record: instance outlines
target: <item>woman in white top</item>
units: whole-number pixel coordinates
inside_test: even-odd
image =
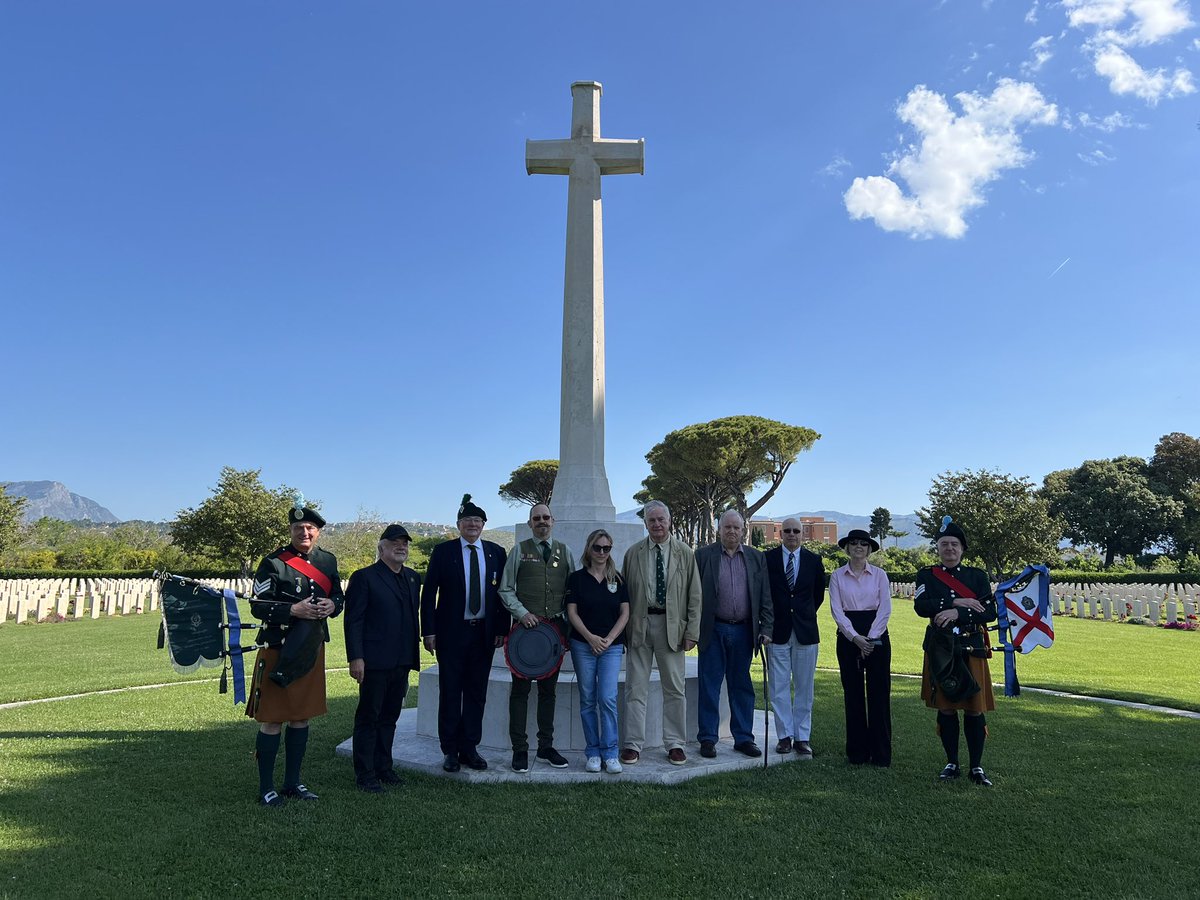
[[[891,650],[887,627],[891,611],[891,587],[885,571],[867,563],[868,555],[881,547],[865,530],[854,529],[838,542],[850,557],[850,562],[836,570],[830,577],[829,591],[831,612],[838,628],[836,651],[844,694],[846,725],[846,753],[850,763],[889,766],[891,758],[890,681]]]

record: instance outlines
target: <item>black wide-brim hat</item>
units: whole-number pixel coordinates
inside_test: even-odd
[[[847,535],[838,541],[838,546],[844,550],[851,540],[862,540],[868,542],[873,552],[880,551],[880,545],[867,531],[860,529],[852,529]]]
[[[505,660],[513,674],[522,678],[534,680],[547,677],[557,672],[561,665],[566,649],[564,638],[555,624],[543,617],[535,627],[527,628],[519,622],[514,625],[505,643]]]

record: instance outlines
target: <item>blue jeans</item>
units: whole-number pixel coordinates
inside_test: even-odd
[[[581,721],[585,737],[587,757],[616,758],[618,753],[617,702],[618,681],[624,645],[617,643],[597,657],[587,642],[571,639],[570,646],[579,689]]]
[[[753,742],[754,691],[750,675],[750,667],[753,648],[753,628],[749,622],[735,626],[715,621],[709,642],[698,656],[698,741],[717,741],[719,737],[719,701],[722,681],[726,682],[730,711],[730,726],[735,743]]]

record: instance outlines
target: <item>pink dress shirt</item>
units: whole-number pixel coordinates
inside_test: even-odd
[[[878,638],[886,631],[891,612],[891,590],[887,574],[881,569],[868,564],[861,576],[851,572],[850,565],[846,564],[836,570],[830,577],[829,590],[831,612],[839,630],[850,641],[858,634],[845,614],[846,610],[855,611],[879,610],[867,638],[873,640]]]

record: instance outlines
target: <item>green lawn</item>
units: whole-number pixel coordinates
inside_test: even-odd
[[[842,708],[836,673],[818,673],[813,762],[707,778],[671,788],[605,783],[565,787],[465,784],[435,777],[409,776],[407,786],[377,798],[354,792],[350,763],[332,751],[351,732],[355,687],[344,673],[330,674],[330,714],[315,724],[304,777],[323,796],[319,804],[269,811],[254,807],[253,727],[210,682],[0,710],[0,896],[420,896],[435,894],[552,897],[631,896],[1030,896],[1034,891],[1062,896],[1178,897],[1196,892],[1192,851],[1200,837],[1192,790],[1200,771],[1200,721],[1028,694],[1012,701],[999,697],[986,759],[997,786],[990,791],[933,779],[942,759],[930,712],[921,706],[915,679],[894,679],[895,762],[890,770],[850,769],[841,758]],[[0,626],[0,690],[7,699],[176,680],[154,643],[156,622],[151,616],[57,625]],[[1075,620],[1058,622],[1060,646],[1019,660],[1024,681],[1196,706],[1196,636]],[[920,625],[898,613],[893,632],[897,670],[916,669]],[[1177,657],[1190,680],[1173,691],[1166,679],[1146,684],[1147,671]],[[833,663],[830,627],[821,664]],[[336,638],[327,663],[344,664]]]

